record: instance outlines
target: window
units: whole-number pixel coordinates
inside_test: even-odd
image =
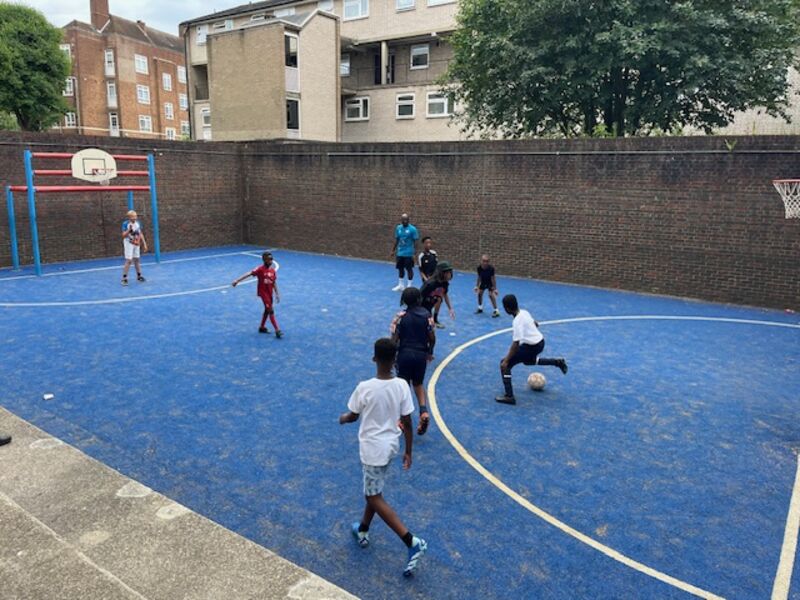
[[[196,41],[197,45],[205,45],[207,40],[208,30],[208,25],[197,25],[196,32],[197,36]]]
[[[137,101],[142,104],[150,104],[150,91],[149,86],[143,85],[136,85],[137,95]]]
[[[70,128],[76,128],[77,124],[76,112],[67,112],[64,119],[65,123],[65,127]]]
[[[176,138],[176,129],[174,128],[169,127],[165,128],[165,135],[167,140],[175,140]]]
[[[340,76],[345,77],[350,76],[350,54],[342,54],[340,61]]]
[[[181,135],[188,136],[190,135],[190,125],[189,121],[181,121]]]
[[[64,96],[74,96],[75,82],[75,78],[71,77],[67,77],[65,81],[65,86],[63,92],[62,92]]]
[[[415,94],[411,93],[412,94],[398,94],[396,98],[396,119],[413,119],[415,116]]]
[[[415,8],[415,0],[396,0],[396,10],[399,11],[410,10]]]
[[[345,106],[345,121],[364,121],[369,119],[369,97],[361,97],[352,99],[346,101]]]
[[[265,21],[266,19],[266,14],[264,13],[258,13],[260,14],[255,14],[250,17],[250,22],[256,22]]]
[[[456,0],[427,0],[427,5],[429,6],[433,6],[445,4],[449,4],[458,1]]]
[[[452,109],[450,100],[445,93],[437,92],[431,92],[427,94],[427,117],[429,118],[446,117],[451,115]]]
[[[115,137],[119,137],[120,133],[119,126],[119,119],[117,113],[109,113],[109,130],[110,136]]]
[[[107,85],[107,105],[110,107],[117,107],[117,95],[116,84],[112,81],[108,81],[106,85]]]
[[[147,115],[139,115],[138,119],[139,121],[139,130],[143,132],[152,132],[152,120],[151,116]]]
[[[287,16],[291,16],[295,15],[295,10],[294,6],[289,8],[279,9],[274,11],[274,17],[279,18]]]
[[[298,37],[294,35],[285,34],[285,65],[289,67],[298,68]]]
[[[344,0],[344,20],[348,20],[368,17],[369,9],[369,0]]]
[[[179,94],[179,108],[182,110],[188,110],[188,98],[186,94]]]
[[[113,77],[115,74],[115,70],[114,51],[111,49],[105,49],[104,55],[105,75]]]
[[[166,103],[164,104],[165,116],[166,120],[174,120],[174,107],[172,103]]]
[[[287,109],[287,129],[292,130],[299,130],[300,128],[299,101],[295,99],[287,99],[286,105]]]
[[[171,74],[167,73],[162,73],[162,86],[165,91],[172,91],[172,78]]]
[[[228,20],[221,21],[213,24],[212,28],[212,32],[229,31],[233,29],[233,20],[227,19]]]
[[[69,44],[60,44],[59,49],[63,52],[64,52],[67,57],[71,59],[71,45]]]
[[[134,57],[135,69],[136,73],[145,74],[149,74],[148,64],[148,60],[146,56],[135,54]]]
[[[410,69],[414,70],[417,69],[427,69],[429,65],[430,53],[430,49],[429,44],[420,44],[411,46],[410,55]]]
[[[184,85],[187,81],[187,75],[186,68],[182,66],[178,66],[177,69],[177,78],[179,83],[184,83]]]
[[[201,112],[202,123],[204,127],[211,127],[211,113],[210,108],[203,108]]]
[[[333,0],[319,0],[317,5],[319,10],[330,12],[333,12],[334,8],[334,4]]]

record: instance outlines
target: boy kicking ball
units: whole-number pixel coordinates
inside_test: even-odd
[[[263,264],[252,271],[245,274],[240,277],[233,282],[231,286],[235,287],[241,282],[250,277],[256,277],[258,281],[257,288],[257,294],[261,299],[264,305],[264,310],[259,329],[259,333],[270,333],[266,326],[266,321],[268,317],[275,330],[276,338],[280,339],[283,335],[276,320],[273,307],[273,292],[274,290],[275,301],[280,303],[280,296],[277,284],[277,273],[274,267],[272,254],[265,251],[262,255]]]
[[[131,209],[126,215],[127,219],[122,224],[122,235],[125,260],[121,283],[124,287],[128,285],[128,274],[132,261],[134,265],[137,275],[137,281],[142,282],[146,282],[141,272],[140,255],[141,252],[147,252],[147,244],[139,222],[137,213]]]
[[[512,405],[516,404],[513,392],[511,370],[516,364],[555,366],[559,368],[565,375],[568,370],[567,364],[564,358],[542,358],[538,356],[544,348],[545,342],[536,322],[527,310],[519,309],[516,297],[510,294],[503,297],[502,302],[505,311],[514,317],[513,324],[513,341],[506,356],[500,361],[500,368],[506,395],[495,397],[496,402]]]
[[[353,423],[362,417],[359,432],[359,449],[363,475],[363,488],[366,504],[361,521],[353,523],[351,530],[358,545],[362,548],[369,546],[369,527],[376,512],[402,540],[408,549],[408,556],[403,575],[407,577],[412,575],[427,549],[427,543],[410,532],[383,496],[383,491],[392,459],[399,453],[399,439],[402,433],[405,443],[402,468],[409,469],[412,463],[412,446],[413,440],[411,415],[414,409],[409,386],[404,380],[394,377],[392,372],[397,352],[397,346],[388,338],[381,338],[375,342],[373,360],[376,364],[376,377],[359,383],[348,401],[348,411],[339,417],[339,424]]]

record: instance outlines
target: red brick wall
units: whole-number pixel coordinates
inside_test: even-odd
[[[235,146],[221,143],[161,142],[156,143],[155,159],[159,205],[160,238],[162,251],[236,244],[243,243],[242,217],[244,196],[241,183],[239,151]],[[37,198],[37,215],[42,262],[49,263],[121,255],[122,251],[119,230],[127,208],[127,196],[124,191],[86,194],[40,194]],[[5,185],[25,185],[23,152],[26,147],[34,151],[73,152],[86,147],[97,147],[113,153],[142,154],[155,151],[143,140],[67,135],[0,132],[0,183],[3,192],[0,210],[0,268],[11,265]],[[15,211],[22,264],[32,264],[27,198],[24,192],[16,192]],[[135,205],[153,249],[150,201],[148,192],[136,192]],[[34,168],[69,168],[68,160],[34,160]],[[38,184],[75,185],[74,178],[38,178]],[[118,167],[138,170],[146,168],[145,163],[118,163]],[[119,179],[115,182],[146,184],[146,179]]]

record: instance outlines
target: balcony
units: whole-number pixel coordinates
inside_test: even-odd
[[[436,60],[430,62],[428,68],[411,70],[407,64],[394,64],[391,55],[387,72],[386,85],[399,86],[409,86],[433,84],[447,72],[450,60]],[[365,67],[361,68],[351,68],[350,75],[341,79],[342,89],[355,89],[360,90],[377,87],[381,87],[381,78],[380,67]]]

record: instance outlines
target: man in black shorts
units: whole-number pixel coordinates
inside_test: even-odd
[[[475,314],[483,313],[483,293],[488,290],[489,294],[489,298],[493,308],[492,318],[497,318],[501,316],[497,306],[496,299],[498,294],[496,284],[495,273],[495,269],[490,263],[489,255],[484,254],[481,258],[481,261],[477,268],[477,279],[474,291],[476,292],[478,305]]]
[[[415,226],[411,225],[409,221],[409,215],[404,213],[401,217],[401,224],[396,225],[394,244],[392,248],[392,256],[396,256],[396,267],[398,271],[399,277],[398,285],[393,288],[393,291],[401,291],[407,287],[403,277],[407,274],[408,286],[410,286],[413,279],[413,273],[417,244],[419,237],[419,233]]]

